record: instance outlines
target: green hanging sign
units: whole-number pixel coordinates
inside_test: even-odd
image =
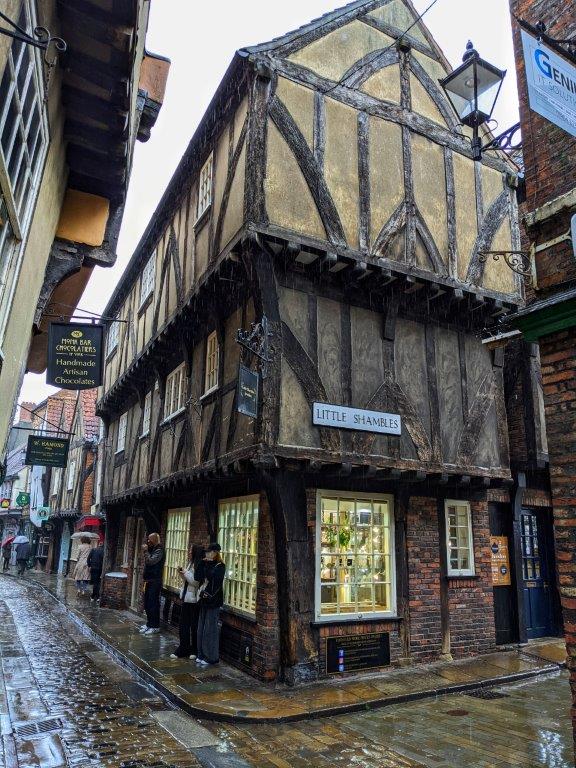
[[[29,505],[30,501],[30,494],[26,492],[20,492],[16,497],[16,505],[22,507]]]

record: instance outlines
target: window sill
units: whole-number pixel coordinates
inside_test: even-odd
[[[243,620],[251,624],[255,625],[259,624],[255,616],[255,615],[243,612],[239,609],[224,605],[222,609],[223,612]]]
[[[446,574],[445,578],[449,580],[464,580],[479,579],[480,577],[478,574],[474,573],[467,574],[463,574],[459,573],[460,574]]]
[[[152,290],[144,300],[140,304],[137,311],[137,316],[140,317],[146,310],[150,305],[152,303],[154,294],[154,290]]]
[[[195,234],[198,234],[203,228],[206,224],[208,220],[212,206],[211,202],[204,211],[197,218],[193,226]]]
[[[115,450],[114,455],[117,456],[125,452],[125,447],[123,447],[123,448]]]
[[[199,401],[200,402],[207,398],[218,390],[219,386],[217,383],[216,385],[207,390],[200,396]]]
[[[175,412],[171,414],[164,418],[160,425],[161,427],[169,423],[179,416],[185,412],[186,408],[182,407]]]
[[[148,438],[150,433],[150,429],[146,432],[141,434],[138,439],[141,440]]]
[[[403,621],[403,617],[395,614],[383,615],[375,616],[371,614],[360,618],[356,617],[348,618],[337,618],[335,617],[319,618],[314,621],[310,622],[310,626],[317,628],[328,626],[341,626],[360,623],[364,624],[368,623],[372,624],[390,622],[398,622]]]

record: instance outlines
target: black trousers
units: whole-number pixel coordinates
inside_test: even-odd
[[[26,559],[17,559],[18,575],[24,575],[26,568],[26,563],[27,563]]]
[[[162,582],[159,578],[158,580],[150,580],[145,582],[144,607],[147,618],[147,626],[150,628],[160,628],[160,600],[161,586]]]
[[[4,557],[3,560],[3,571],[7,571],[9,568],[10,560],[10,556],[7,557],[9,558]]]
[[[98,570],[90,569],[91,578],[90,581],[93,586],[92,593],[92,599],[98,600],[100,596],[100,591],[102,570],[100,569]]]
[[[197,636],[199,613],[199,603],[182,603],[181,610],[179,628],[179,633],[180,643],[174,654],[180,657],[187,657],[191,655],[197,655]]]

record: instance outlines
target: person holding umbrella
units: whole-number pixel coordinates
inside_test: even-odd
[[[16,537],[12,535],[5,538],[2,544],[2,551],[3,565],[2,569],[4,573],[9,570],[10,560],[12,549],[12,543]]]
[[[28,559],[30,555],[31,549],[29,541],[27,537],[23,535],[19,535],[14,538],[13,544],[16,549],[16,554],[17,572],[19,576],[23,576],[25,571]]]
[[[76,565],[73,573],[73,577],[76,582],[78,597],[87,593],[90,576],[90,570],[88,564],[88,558],[92,548],[90,542],[90,537],[86,535],[81,535]]]

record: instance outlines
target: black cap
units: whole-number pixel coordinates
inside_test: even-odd
[[[220,552],[221,548],[220,544],[216,542],[212,542],[207,546],[206,550],[207,552],[211,551]]]

